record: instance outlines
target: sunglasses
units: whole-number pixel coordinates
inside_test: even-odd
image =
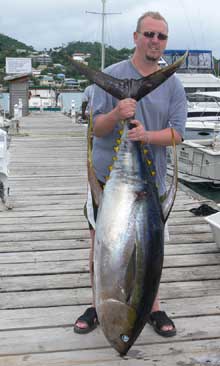
[[[146,31],[142,33],[141,32],[137,32],[143,35],[145,37],[151,39],[153,39],[155,35],[156,35],[159,40],[166,40],[168,39],[168,35],[164,34],[160,32]]]

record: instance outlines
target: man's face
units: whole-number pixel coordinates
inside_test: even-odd
[[[147,17],[142,20],[139,32],[134,32],[134,39],[136,46],[137,54],[142,58],[148,61],[156,62],[160,59],[167,44],[167,39],[160,39],[168,35],[168,31],[167,24],[162,20],[154,19],[150,17]]]

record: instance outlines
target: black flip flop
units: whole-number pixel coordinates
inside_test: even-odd
[[[164,311],[155,311],[157,312],[153,312],[149,315],[149,319],[148,321],[150,325],[154,328],[155,332],[164,337],[171,337],[176,335],[176,330],[175,326],[173,322],[167,315]],[[170,326],[170,325],[174,328],[170,330],[163,330],[162,327],[165,326]]]
[[[98,324],[98,320],[96,310],[94,307],[89,307],[84,313],[84,314],[79,317],[76,321],[74,325],[74,332],[80,334],[85,334],[90,332],[96,328]],[[84,328],[79,327],[77,324],[79,322],[84,322],[87,326]]]

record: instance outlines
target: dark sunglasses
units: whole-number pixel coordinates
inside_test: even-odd
[[[167,40],[168,37],[169,36],[160,32],[146,31],[142,33],[141,32],[137,32],[143,35],[144,37],[152,39],[156,35],[159,40]]]

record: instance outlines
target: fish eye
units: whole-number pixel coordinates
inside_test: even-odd
[[[121,340],[125,343],[127,343],[129,340],[129,336],[125,335],[121,334],[123,335],[120,335]]]

